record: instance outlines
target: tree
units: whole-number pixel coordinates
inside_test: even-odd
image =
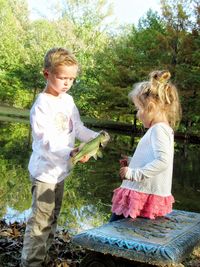
[[[200,98],[199,93],[200,82],[199,73],[200,69],[199,62],[200,57],[199,48],[199,33],[198,29],[199,11],[199,3],[196,1],[185,1],[177,0],[173,1],[161,0],[162,5],[163,15],[166,24],[166,28],[168,33],[168,42],[171,48],[171,55],[172,59],[171,66],[171,71],[178,88],[180,88],[182,98],[183,114],[183,120],[185,129],[188,133],[192,128],[192,124],[196,129],[199,119],[200,121],[199,110],[199,102]]]
[[[0,75],[1,79],[0,94],[0,99],[5,103],[12,104],[17,89],[21,89],[23,86],[20,80],[15,75],[15,77],[11,74],[13,70],[20,67],[27,58],[26,50],[24,45],[26,37],[26,32],[28,15],[27,6],[25,2],[20,0],[20,1],[9,0],[9,1],[4,0],[0,0],[0,23],[1,27],[0,36]]]

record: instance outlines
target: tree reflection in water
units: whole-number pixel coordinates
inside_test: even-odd
[[[73,233],[97,226],[108,221],[110,214],[112,190],[121,184],[118,172],[120,155],[123,154],[131,155],[141,137],[133,137],[117,133],[110,133],[111,137],[111,141],[103,152],[103,158],[96,161],[92,159],[85,164],[78,163],[75,167],[70,176],[66,179],[64,196],[61,214],[59,220],[59,226],[68,228]],[[0,122],[0,143],[1,147],[0,156],[0,178],[1,182],[0,193],[0,216],[12,221],[17,220],[26,220],[29,210],[31,204],[30,183],[28,176],[27,166],[31,150],[29,146],[29,128],[26,124]],[[200,207],[199,203],[200,195],[200,166],[199,162],[200,154],[200,145],[193,145],[185,143],[176,142],[175,151],[174,167],[173,192],[176,202],[173,208],[191,211],[200,212]]]

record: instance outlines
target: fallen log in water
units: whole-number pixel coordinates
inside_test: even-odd
[[[81,118],[84,123],[89,127],[91,127],[103,129],[121,133],[139,136],[144,134],[145,130],[144,128],[140,127],[140,128],[134,124],[119,122],[109,120],[105,120],[93,118],[90,118],[82,116]],[[12,107],[2,106],[0,104],[0,121],[14,122],[25,123],[29,123],[29,110],[27,109],[21,109]],[[189,133],[175,132],[175,138],[181,140],[183,140],[189,143],[194,144],[199,144],[200,142],[200,135],[195,135],[191,133]]]

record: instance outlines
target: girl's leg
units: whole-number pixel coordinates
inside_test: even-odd
[[[126,218],[122,215],[118,215],[114,213],[113,212],[109,221],[110,222],[111,222],[123,219]]]
[[[49,235],[51,231],[51,226],[54,219],[55,197],[55,189],[56,185],[54,184],[45,183],[35,180],[32,185],[32,211],[27,223],[24,238],[21,260],[21,266],[26,267],[41,267],[43,262],[46,255],[46,243]]]

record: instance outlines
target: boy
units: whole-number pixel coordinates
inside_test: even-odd
[[[78,63],[74,55],[64,48],[52,48],[47,53],[44,59],[44,68],[43,72],[46,80],[46,86],[43,92],[39,94],[30,112],[30,119],[32,130],[33,142],[32,147],[33,151],[28,166],[32,182],[32,211],[29,219],[27,223],[21,259],[21,266],[26,267],[37,267],[42,266],[53,239],[56,230],[58,218],[62,202],[65,177],[69,175],[70,171],[69,157],[75,152],[74,146],[76,138],[83,142],[87,142],[99,134],[85,127],[81,121],[78,110],[71,96],[66,93],[71,87],[78,73]],[[88,158],[84,158],[82,162],[88,161]]]

